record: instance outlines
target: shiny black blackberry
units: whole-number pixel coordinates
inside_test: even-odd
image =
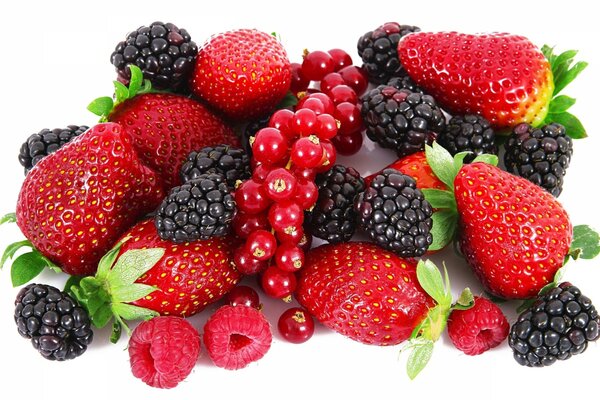
[[[470,162],[477,156],[481,154],[498,154],[498,150],[495,142],[495,133],[489,121],[483,117],[473,114],[469,114],[462,116],[455,116],[450,119],[445,128],[437,137],[437,142],[447,150],[452,156],[460,152],[469,151],[474,153],[466,156],[464,160],[466,163]]]
[[[406,72],[400,63],[397,51],[399,40],[404,36],[410,33],[419,32],[420,28],[408,25],[403,25],[393,22],[389,22],[384,24],[373,31],[365,33],[358,41],[357,45],[358,53],[363,61],[363,67],[367,73],[369,82],[376,84],[386,83],[391,77],[398,76],[405,76]]]
[[[90,320],[86,311],[81,307],[67,294],[54,287],[41,284],[30,284],[20,290],[16,298],[14,317],[19,333],[25,338],[30,339],[32,344],[45,359],[61,361],[73,359],[83,354],[93,339],[93,333]]]
[[[151,81],[154,88],[186,92],[186,84],[190,75],[193,71],[198,50],[196,43],[192,41],[188,32],[184,29],[180,29],[172,23],[153,22],[150,26],[143,26],[128,34],[125,40],[120,42],[116,47],[110,58],[111,62],[115,67],[118,74],[118,80],[127,85],[131,76],[129,65],[134,64],[141,69],[145,78]]]
[[[437,133],[442,132],[445,126],[445,117],[432,96],[415,93],[405,89],[398,89],[391,86],[381,85],[366,93],[361,100],[362,104],[361,111],[366,128],[367,135],[370,139],[383,147],[395,149],[400,157],[423,150],[426,143],[430,145]]]
[[[428,94],[419,86],[407,75],[402,77],[393,77],[387,82],[387,86],[391,86],[397,89],[406,89],[412,92],[423,94]]]
[[[417,188],[415,180],[411,177],[393,169],[386,169],[375,176],[366,190],[357,197],[355,204],[359,219],[359,225],[368,235],[370,239],[383,248],[393,251],[403,257],[418,257],[423,255],[431,244],[433,239],[431,234],[432,222],[432,208],[429,202],[425,200],[423,193]]]
[[[215,173],[224,175],[227,183],[230,188],[234,188],[237,180],[243,181],[251,177],[249,157],[244,150],[232,147],[228,145],[223,144],[221,145],[205,147],[199,151],[191,152],[188,156],[180,171],[182,182],[184,183],[197,178],[204,174]]]
[[[573,153],[572,139],[566,133],[564,126],[557,123],[552,123],[536,129],[525,122],[516,126],[505,145],[505,154],[504,159],[506,170],[511,173],[522,177],[545,189],[557,198],[562,191],[563,181]]]
[[[90,128],[86,126],[69,125],[67,128],[43,129],[40,132],[32,134],[21,146],[18,158],[20,163],[24,168],[26,174],[45,156],[54,152],[67,143]]]
[[[356,229],[356,213],[354,209],[354,201],[357,195],[365,189],[365,184],[363,179],[355,169],[341,165],[334,165],[331,169],[324,173],[317,175],[315,180],[319,193],[318,199],[313,209],[307,216],[307,224],[312,235],[332,243],[346,242],[350,240]]]
[[[600,320],[598,313],[589,298],[582,294],[578,288],[567,282],[564,282],[538,298],[529,309],[520,314],[517,321],[511,328],[509,335],[509,345],[512,349],[515,360],[521,365],[533,367],[540,367],[552,365],[556,360],[565,360],[586,350],[588,342],[598,340]]]
[[[159,236],[163,239],[172,241],[176,243],[182,243],[197,240],[203,240],[218,236],[223,236],[230,232],[231,222],[236,212],[236,206],[231,189],[227,184],[225,177],[221,174],[210,173],[200,176],[172,189],[157,210],[155,217],[155,223]]]

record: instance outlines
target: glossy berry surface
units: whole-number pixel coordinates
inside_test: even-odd
[[[304,309],[297,307],[289,309],[282,313],[278,321],[278,325],[277,325],[279,333],[286,341],[297,344],[304,343],[312,337],[314,332],[314,321],[311,315]]]
[[[282,160],[286,156],[288,148],[286,139],[277,128],[266,127],[260,130],[256,135],[252,144],[252,153],[255,161],[268,164],[274,164]]]
[[[263,261],[267,260],[273,256],[277,247],[276,239],[271,232],[264,230],[255,230],[247,237],[245,248],[248,253],[258,260]]]
[[[296,289],[297,281],[295,274],[289,271],[285,271],[275,266],[269,266],[263,273],[261,279],[261,286],[264,292],[269,296],[274,298],[285,299],[289,297],[294,291]]]
[[[281,201],[289,198],[296,192],[297,180],[295,176],[288,170],[284,168],[275,168],[268,173],[263,184],[267,194],[273,201]]]
[[[233,262],[237,271],[244,275],[252,275],[260,273],[264,271],[268,266],[268,261],[263,261],[256,258],[243,247],[240,247],[234,251],[233,258]]]
[[[352,59],[350,55],[344,50],[337,48],[328,51],[327,53],[332,57],[334,65],[334,71],[337,71],[347,66],[352,65]]]
[[[314,81],[319,81],[327,74],[334,71],[335,67],[334,60],[330,54],[322,51],[312,51],[305,55],[302,65],[302,70],[307,79]]]
[[[240,285],[235,287],[227,294],[226,301],[228,305],[235,306],[243,306],[252,307],[257,309],[261,309],[260,299],[258,293],[251,287],[243,285]]]
[[[234,197],[238,209],[249,214],[256,214],[266,210],[270,206],[271,202],[264,188],[262,183],[258,182],[253,179],[251,179],[242,183],[235,192]]]
[[[297,271],[303,267],[304,263],[304,254],[303,250],[299,247],[293,244],[289,243],[281,243],[278,247],[275,253],[274,260],[277,267],[285,271],[293,272]]]

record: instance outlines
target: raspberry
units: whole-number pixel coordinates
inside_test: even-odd
[[[219,309],[210,317],[205,326],[203,339],[209,356],[216,366],[231,370],[243,368],[252,362],[261,359],[271,347],[272,335],[269,323],[261,312],[252,307],[244,306],[233,306],[225,305]]]
[[[158,388],[173,388],[190,374],[199,356],[200,348],[200,340],[198,331],[187,321],[183,318],[170,316],[162,316],[140,323],[133,332],[129,342],[129,352],[131,368],[134,376],[140,379],[150,386]]]
[[[455,347],[468,355],[478,355],[488,350],[497,346],[505,340],[509,331],[509,325],[506,318],[499,307],[488,299],[476,296],[474,304],[472,308],[465,310],[453,310],[448,321],[448,334]]]

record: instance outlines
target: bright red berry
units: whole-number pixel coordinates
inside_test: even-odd
[[[343,135],[338,135],[332,139],[332,144],[333,142],[336,152],[344,156],[349,156],[357,153],[361,149],[363,141],[363,134],[359,131],[352,132],[354,133]]]
[[[359,109],[357,105],[349,102],[343,102],[335,105],[335,111],[333,115],[340,123],[338,134],[342,136],[361,131],[363,127],[363,123],[361,114]]]
[[[273,113],[269,121],[269,127],[271,127],[279,130],[284,137],[291,139],[295,137],[295,133],[291,131],[289,127],[291,119],[294,117],[294,112],[290,110],[286,109],[281,109]]]
[[[232,306],[246,306],[255,308],[259,310],[261,306],[258,293],[253,288],[244,285],[240,285],[233,288],[228,294],[226,299],[228,304]]]
[[[312,99],[316,99],[320,101],[323,105],[324,109],[323,113],[333,115],[335,110],[335,106],[332,100],[325,94],[321,92],[315,92],[301,98],[298,103],[297,110],[303,108],[305,103]]]
[[[342,85],[338,85],[330,89],[330,91],[325,93],[330,96],[335,105],[346,102],[356,105],[358,101],[358,97],[354,90],[347,85],[343,84]]]
[[[238,212],[235,216],[232,223],[234,230],[235,234],[239,237],[245,239],[252,232],[261,229],[266,230],[270,229],[268,219],[266,213],[253,214],[249,214],[242,212]]]
[[[234,196],[237,205],[240,211],[250,214],[257,214],[266,210],[272,202],[267,195],[262,183],[256,181],[252,179],[243,182],[236,190]]]
[[[256,181],[257,182],[264,182],[268,173],[275,167],[272,165],[257,163],[253,163],[254,159],[252,157],[251,161],[252,170],[252,179]]]
[[[345,84],[351,87],[355,92],[357,96],[361,96],[366,90],[368,86],[368,80],[364,71],[361,67],[353,66],[348,66],[338,71],[343,80]]]
[[[298,63],[291,63],[291,81],[290,90],[294,93],[305,91],[308,87],[310,83],[310,80],[306,78],[302,70],[302,65]]]
[[[247,252],[257,259],[262,261],[267,260],[273,256],[277,247],[277,243],[275,237],[271,232],[264,230],[256,230],[249,235],[246,241],[245,248]]]
[[[295,141],[291,150],[291,159],[294,164],[304,168],[313,168],[319,165],[323,156],[323,147],[321,146],[319,138],[315,135],[311,135],[307,137],[302,137]]]
[[[297,282],[295,274],[289,271],[285,271],[275,266],[270,266],[263,272],[261,280],[261,285],[265,294],[271,297],[287,300],[288,297],[293,293],[296,288]]]
[[[307,78],[313,81],[319,81],[327,74],[334,71],[335,66],[334,61],[331,55],[322,51],[313,51],[306,54],[304,57],[302,65],[302,71]]]
[[[252,144],[252,150],[253,158],[258,162],[269,164],[274,164],[280,161],[286,157],[288,149],[288,145],[287,140],[278,129],[269,127],[260,130],[257,133]]]
[[[278,246],[274,257],[276,266],[281,269],[285,271],[294,272],[302,268],[304,261],[304,252],[298,246],[288,243],[283,243]]]
[[[308,108],[303,108],[296,111],[293,118],[291,119],[289,127],[291,131],[301,136],[306,136],[311,135],[315,131],[317,123],[317,117],[316,112]],[[312,99],[315,101],[317,99]]]
[[[299,307],[295,307],[287,310],[281,315],[278,321],[278,331],[283,338],[289,342],[297,344],[303,343],[310,339],[314,332],[314,321],[311,315],[305,310]]]
[[[302,226],[298,227],[294,226],[290,226],[282,230],[276,230],[276,237],[280,243],[288,243],[298,245],[301,241],[305,235]]]
[[[303,209],[296,203],[289,201],[284,201],[286,202],[275,203],[270,207],[268,216],[271,226],[275,231],[286,232],[294,230],[300,230],[302,225],[304,216]]]
[[[337,72],[333,72],[328,74],[321,80],[320,85],[320,90],[325,93],[330,93],[331,89],[339,85],[345,85],[346,83],[342,76]]]
[[[328,51],[329,55],[332,57],[334,64],[334,71],[337,71],[345,67],[352,65],[352,59],[350,55],[345,51],[341,49],[332,49]]]
[[[246,275],[252,275],[260,273],[264,271],[268,266],[268,261],[262,261],[257,259],[242,246],[234,251],[233,260],[236,268],[241,274]]]
[[[318,190],[313,180],[299,179],[296,185],[296,191],[293,199],[302,209],[307,210],[314,206],[318,198]]]
[[[265,189],[267,194],[272,200],[277,201],[288,199],[296,192],[297,180],[295,176],[288,170],[284,168],[276,168],[269,172],[264,182]]]
[[[320,173],[329,170],[336,163],[337,155],[336,148],[331,140],[321,140],[321,145],[323,148],[323,157],[321,162],[319,166],[315,168],[316,172]],[[332,140],[336,138],[334,137]],[[362,144],[362,140],[360,143]]]
[[[338,131],[337,121],[329,114],[322,114],[317,116],[316,134],[320,140],[327,140],[335,137]]]

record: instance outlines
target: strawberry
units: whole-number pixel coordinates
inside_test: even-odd
[[[134,147],[143,163],[157,172],[163,180],[166,190],[180,184],[179,170],[190,152],[209,146],[220,144],[239,146],[239,141],[230,127],[200,103],[187,97],[166,93],[148,93],[151,88],[147,79],[144,87],[140,86],[143,78],[141,70],[135,66],[130,66],[132,77],[128,88],[119,82],[115,82],[115,102],[109,97],[98,98],[88,106],[89,110],[98,115],[104,120],[120,123],[133,142]]]
[[[16,223],[29,241],[19,242],[8,247],[3,260],[14,254],[20,246],[30,246],[34,251],[21,256],[25,262],[16,259],[13,264],[13,272],[18,275],[24,272],[23,278],[13,284],[23,284],[42,270],[45,264],[52,267],[54,263],[66,273],[78,275],[89,275],[95,273],[99,259],[113,246],[115,241],[140,217],[156,208],[164,195],[155,173],[141,163],[134,150],[131,141],[119,124],[107,123],[97,125],[41,160],[26,177],[18,197],[16,212]],[[22,271],[16,273],[14,267]]]
[[[421,189],[426,188],[445,189],[445,185],[437,177],[433,172],[428,164],[427,164],[425,152],[416,152],[397,160],[378,172],[372,174],[365,178],[366,185],[369,186],[372,179],[386,169],[390,168],[400,172],[413,178],[416,182],[418,188]]]
[[[291,82],[291,66],[284,48],[274,36],[254,29],[239,29],[212,36],[199,50],[191,83],[193,93],[201,98],[228,117],[235,120],[258,118],[267,114],[281,101],[289,90]]]
[[[525,37],[503,33],[497,33],[476,35],[453,32],[426,33],[420,31],[401,38],[398,47],[399,60],[412,79],[439,102],[451,114],[464,114],[477,113],[486,118],[497,128],[511,127],[523,122],[538,126],[547,121],[558,122],[568,127],[569,135],[573,137],[585,137],[585,131],[578,119],[566,111],[574,102],[570,97],[557,95],[588,65],[583,61],[570,66],[577,51],[568,51],[555,56],[551,48],[544,46],[541,50]]]
[[[152,219],[147,219],[140,222],[125,233],[120,241],[101,261],[95,276],[87,277],[68,285],[70,291],[88,310],[93,324],[97,327],[105,326],[113,316],[116,331],[122,328],[128,329],[123,320],[146,318],[160,314],[187,317],[197,313],[229,292],[239,281],[240,275],[234,267],[232,260],[231,238],[217,238],[180,244],[160,239]]]

